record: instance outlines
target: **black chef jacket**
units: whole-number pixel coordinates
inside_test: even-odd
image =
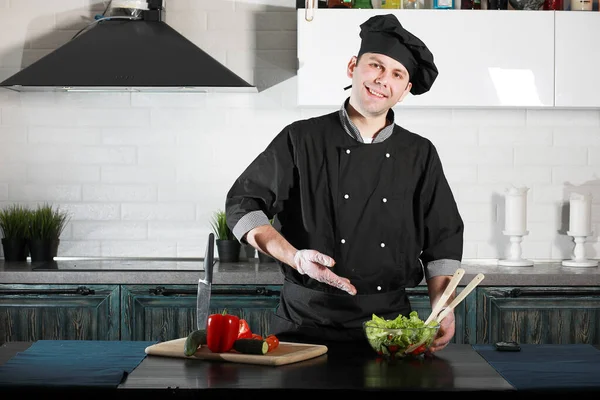
[[[363,144],[345,132],[339,111],[325,115],[295,122],[285,127],[237,179],[227,194],[226,205],[227,222],[235,234],[239,221],[265,214],[268,219],[275,217],[275,227],[296,249],[314,249],[330,256],[336,261],[333,272],[350,280],[357,290],[357,296],[350,296],[341,290],[317,281],[280,262],[285,281],[280,315],[298,325],[345,327],[360,328],[360,324],[374,313],[394,319],[399,313],[407,314],[410,310],[404,289],[418,285],[423,279],[423,265],[440,260],[456,260],[456,267],[460,266],[463,243],[463,223],[434,145],[427,139],[395,124],[390,137],[380,143]],[[294,298],[295,306],[285,307],[285,294]],[[338,307],[342,308],[323,317],[320,312]],[[350,307],[337,304],[338,300],[354,302]],[[375,299],[376,306],[367,306]]]

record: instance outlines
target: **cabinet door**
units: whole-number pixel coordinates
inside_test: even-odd
[[[465,344],[474,343],[475,335],[476,318],[475,311],[476,297],[473,291],[454,309],[455,319],[455,335],[452,341],[454,343]],[[418,287],[411,289],[407,289],[412,309],[418,312],[419,318],[424,320],[428,318],[432,310],[429,297],[428,292],[426,287]],[[458,287],[457,294],[464,288]]]
[[[119,285],[38,285],[0,284],[0,324],[4,326],[4,340],[11,341],[62,340],[119,340]]]
[[[122,310],[121,321],[121,334],[122,340],[152,340],[165,341],[185,337],[192,331],[196,329],[196,307],[197,285],[166,285],[162,286],[148,285],[124,285],[121,291]],[[219,313],[226,309],[228,313],[236,315],[247,320],[253,332],[263,335],[269,333],[269,323],[271,314],[279,303],[280,286],[226,285],[213,285],[211,292],[211,302],[210,309],[212,313]]]
[[[408,95],[402,103],[408,106],[461,106],[476,107],[503,106],[552,107],[554,103],[554,13],[528,13],[497,10],[488,13],[470,10],[420,10],[416,12],[409,10],[358,9],[354,10],[318,9],[311,23],[304,19],[304,10],[298,10],[298,104],[302,106],[329,106],[340,107],[351,91],[342,89],[351,84],[351,79],[347,77],[346,70],[350,58],[358,53],[360,45],[360,24],[375,14],[395,14],[404,27],[420,38],[432,52],[439,71],[439,76],[429,92],[418,96]]]
[[[600,287],[548,287],[492,288],[477,288],[477,308],[478,322],[477,343],[494,343],[498,341],[514,341],[531,344],[578,344],[582,343],[600,344]]]
[[[600,97],[597,92],[600,85],[600,47],[597,42],[600,37],[600,13],[584,12],[555,12],[556,16],[555,23],[555,42],[556,62],[555,66],[556,82],[556,94],[555,105],[562,107],[600,107]]]

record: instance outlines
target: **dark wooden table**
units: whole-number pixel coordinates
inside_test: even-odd
[[[140,364],[116,389],[105,389],[72,387],[66,388],[43,387],[10,389],[0,387],[0,399],[11,399],[34,395],[48,397],[81,399],[97,398],[105,400],[128,399],[159,399],[178,398],[243,400],[264,397],[270,400],[289,395],[316,396],[329,395],[335,400],[347,400],[363,396],[370,398],[380,395],[402,396],[407,395],[416,396],[436,394],[458,394],[463,398],[474,398],[485,400],[487,396],[505,395],[512,400],[518,397],[530,399],[542,395],[546,398],[564,398],[570,394],[578,398],[600,398],[598,391],[571,390],[567,393],[559,391],[517,391],[469,345],[452,344],[434,356],[420,360],[403,360],[391,363],[379,359],[368,346],[329,345],[328,353],[310,360],[282,366],[266,366],[152,356],[147,356]],[[0,365],[7,361],[18,352],[27,349],[32,343],[10,342],[0,346]]]
[[[114,390],[94,392],[102,397],[139,398],[216,398],[221,399],[234,396],[238,399],[246,397],[285,395],[299,391],[307,395],[322,392],[336,397],[343,394],[354,395],[360,392],[434,391],[447,392],[513,392],[514,388],[508,383],[468,345],[451,345],[436,356],[418,360],[403,360],[392,363],[379,359],[370,348],[344,345],[330,345],[328,353],[313,359],[283,366],[267,366],[149,356]],[[5,362],[18,352],[26,349],[31,343],[9,342],[0,347],[0,364]],[[58,394],[56,389],[49,388],[30,390],[46,394],[55,394],[77,398],[85,394],[86,399],[92,392],[79,389],[62,389]]]

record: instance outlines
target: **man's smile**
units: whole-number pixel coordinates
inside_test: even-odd
[[[384,98],[388,97],[384,94],[368,87],[366,87],[368,93],[372,95],[373,96],[380,98]]]

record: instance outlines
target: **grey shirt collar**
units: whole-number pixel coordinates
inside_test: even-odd
[[[346,108],[349,103],[349,97],[344,102],[339,111],[339,115],[343,126],[348,135],[349,135],[360,143],[364,143],[363,139],[358,129],[350,119],[347,112]],[[394,113],[392,109],[390,109],[387,114],[386,119],[392,123],[383,128],[375,137],[372,143],[379,143],[384,141],[392,135],[394,128]]]

